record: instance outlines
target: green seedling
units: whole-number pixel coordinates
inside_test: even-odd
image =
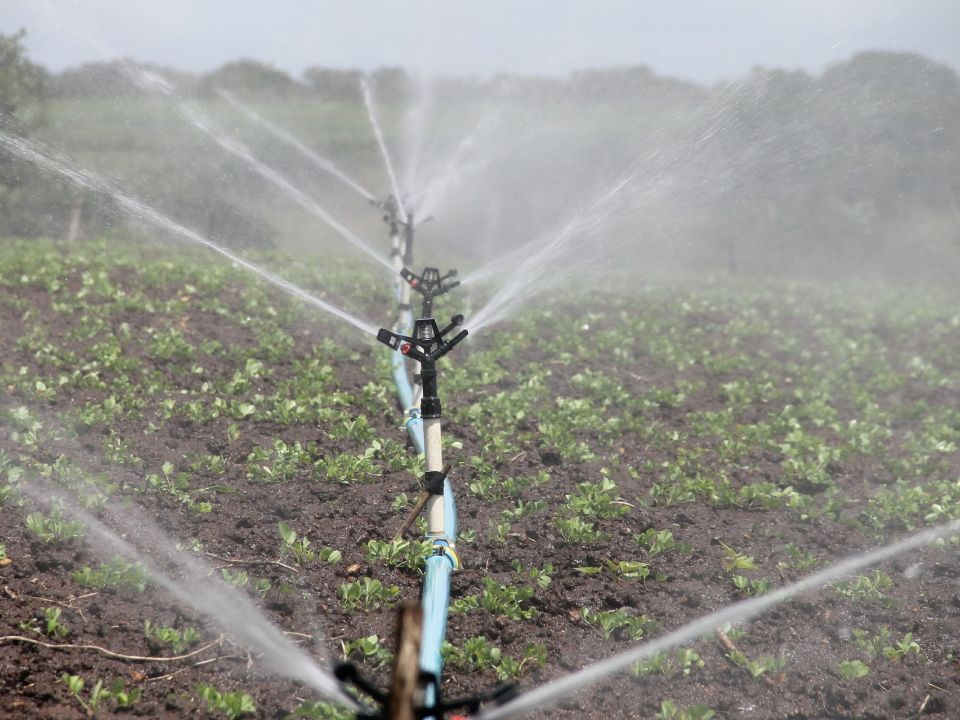
[[[884,572],[877,570],[871,576],[861,575],[849,581],[831,584],[834,590],[839,596],[851,601],[872,603],[881,605],[885,607],[889,607],[895,604],[895,600],[886,595],[883,591],[892,587],[893,583],[889,576]]]
[[[765,579],[751,579],[741,575],[733,575],[731,579],[735,587],[741,592],[747,595],[761,595],[766,593],[770,590],[771,584],[769,580]]]
[[[363,661],[375,669],[389,665],[393,659],[393,653],[380,643],[378,636],[376,634],[347,641],[341,641],[342,655],[343,660],[349,660],[354,654],[359,654]]]
[[[564,518],[557,518],[554,523],[561,537],[565,542],[573,544],[588,544],[600,541],[606,539],[606,534],[596,528],[593,522],[588,522],[577,516]]]
[[[623,501],[620,496],[617,485],[606,477],[598,483],[591,483],[587,482],[578,484],[574,493],[566,496],[564,506],[568,509],[579,515],[597,518],[610,518],[619,517],[630,512],[631,506]]]
[[[678,648],[673,654],[663,650],[646,659],[638,661],[631,666],[631,673],[636,677],[642,677],[653,674],[660,674],[670,677],[680,672],[685,677],[695,670],[704,667],[704,662],[698,653],[690,649],[684,648]]]
[[[899,641],[894,639],[888,626],[882,625],[876,635],[870,635],[867,631],[860,629],[853,629],[854,644],[860,649],[866,652],[872,658],[884,657],[893,661],[897,661],[910,654],[921,655],[921,649],[919,645],[913,638],[912,633],[906,633]]]
[[[44,610],[45,628],[44,632],[48,637],[57,638],[65,638],[69,633],[69,629],[64,623],[60,622],[62,612],[60,608],[55,608],[51,607]]]
[[[753,557],[743,554],[722,542],[719,543],[724,550],[725,556],[722,560],[722,564],[725,570],[729,572],[736,570],[756,570],[757,567]]]
[[[519,587],[501,584],[489,577],[483,579],[484,587],[482,595],[468,595],[453,602],[450,607],[451,612],[464,613],[479,609],[484,609],[497,615],[501,615],[513,620],[526,620],[538,615],[537,609],[533,607],[524,607],[523,603],[528,602],[535,594],[534,588],[527,586]]]
[[[580,613],[581,617],[586,623],[600,632],[604,639],[609,639],[616,634],[624,636],[632,640],[638,640],[645,636],[647,632],[655,626],[655,622],[645,615],[633,616],[623,609],[611,611],[593,611],[588,608],[583,608]]]
[[[488,523],[493,539],[501,545],[506,543],[511,529],[511,524],[508,522],[501,522],[497,523],[491,518]]]
[[[749,658],[742,652],[738,650],[728,652],[728,658],[736,665],[747,672],[754,678],[758,678],[767,673],[775,672],[783,668],[786,663],[786,659],[769,656],[762,656],[754,660]]]
[[[633,540],[647,549],[647,552],[651,558],[655,557],[663,553],[674,550],[684,555],[689,555],[693,550],[693,546],[687,543],[678,543],[675,539],[672,532],[668,530],[657,531],[653,527],[641,533],[633,534]]]
[[[661,701],[660,709],[654,717],[658,720],[711,720],[715,715],[715,711],[702,704],[698,704],[690,706],[684,709],[676,705],[674,701],[670,700]]]
[[[870,671],[870,666],[859,660],[854,660],[850,661],[841,661],[838,665],[838,670],[841,676],[847,680],[853,680],[862,678],[868,675]]]
[[[539,569],[534,566],[526,568],[521,564],[519,560],[511,560],[511,566],[520,578],[533,580],[540,588],[546,589],[551,584],[554,567],[552,563],[546,561]]]
[[[147,620],[144,623],[144,634],[147,639],[165,645],[169,645],[176,655],[181,655],[200,640],[200,633],[193,627],[186,627],[182,631],[172,627],[156,625]]]
[[[500,648],[493,646],[483,635],[466,639],[461,649],[445,641],[441,650],[446,664],[455,669],[466,672],[481,672],[488,669],[493,670],[501,681],[515,680],[531,669],[543,667],[546,662],[546,647],[538,642],[525,645],[523,657],[518,659],[503,653]]]
[[[304,701],[290,714],[286,716],[285,720],[355,720],[356,716],[355,712],[341,705],[322,701]]]
[[[242,588],[246,587],[250,580],[250,575],[246,570],[240,569],[232,572],[229,568],[221,568],[221,575],[224,580],[231,585],[237,588]]]
[[[97,570],[93,570],[88,566],[84,566],[73,574],[75,580],[83,586],[98,589],[113,588],[124,589],[130,589],[140,593],[145,591],[148,579],[148,575],[145,566],[139,562],[130,562],[119,556],[115,556],[108,561],[100,564]]]
[[[127,709],[131,707],[140,699],[141,693],[139,689],[127,689],[125,681],[121,678],[116,678],[108,688],[101,679],[97,680],[86,699],[81,695],[85,686],[85,682],[81,676],[63,673],[60,679],[89,716],[94,716],[104,702],[111,699],[115,701],[118,709]]]
[[[25,520],[27,528],[39,538],[44,544],[61,545],[66,544],[84,536],[87,529],[82,522],[64,520],[62,515],[63,511],[61,506],[54,506],[51,510],[49,515],[45,515],[41,512],[30,513]]]
[[[368,611],[384,605],[389,605],[399,597],[400,589],[396,586],[385,586],[378,580],[363,576],[359,581],[341,584],[338,589],[338,594],[344,609],[349,610],[359,609]]]
[[[423,540],[411,541],[397,538],[388,542],[371,539],[366,543],[367,557],[372,562],[382,562],[388,566],[412,570],[422,570],[425,559],[431,555],[433,551],[432,543]]]
[[[244,715],[257,713],[257,709],[250,695],[237,691],[222,693],[211,686],[203,684],[196,684],[197,695],[206,702],[208,712],[223,712],[229,720],[235,720]]]

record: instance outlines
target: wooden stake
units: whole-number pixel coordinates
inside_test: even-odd
[[[422,631],[422,611],[418,605],[411,603],[405,603],[400,608],[398,615],[396,653],[391,690],[388,701],[386,716],[387,720],[416,720],[415,703],[420,673],[419,654]]]

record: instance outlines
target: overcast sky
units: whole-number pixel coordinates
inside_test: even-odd
[[[575,0],[270,0],[0,0],[0,33],[27,28],[30,58],[55,71],[84,62],[126,57],[192,71],[208,71],[234,59],[253,57],[298,75],[312,65],[370,70],[387,64],[451,74],[483,75],[503,71],[556,75],[580,68],[645,64],[662,74],[709,82],[741,76],[755,65],[816,70],[866,49],[914,51],[960,69],[960,0]]]

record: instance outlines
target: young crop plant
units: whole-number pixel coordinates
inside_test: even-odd
[[[619,517],[630,512],[631,507],[621,499],[617,485],[607,478],[603,478],[599,483],[586,482],[578,484],[573,494],[566,496],[564,507],[576,514],[596,518],[612,518]]]
[[[867,631],[862,629],[853,629],[854,644],[860,649],[864,651],[872,658],[884,657],[893,661],[898,661],[908,655],[921,655],[921,649],[919,645],[914,639],[912,633],[905,633],[900,640],[895,640],[888,626],[882,625],[874,636]]]
[[[410,570],[422,570],[424,560],[432,554],[433,546],[431,542],[420,540],[412,541],[398,538],[388,541],[370,540],[365,544],[368,559],[372,562],[382,562],[388,566]]]
[[[84,710],[88,716],[93,717],[105,701],[114,700],[118,709],[130,709],[140,698],[142,692],[138,689],[127,689],[125,680],[117,678],[108,686],[99,678],[85,699],[82,693],[86,683],[81,676],[62,673],[60,680],[68,689]]]
[[[736,589],[748,595],[759,595],[768,592],[770,588],[770,580],[762,579],[754,579],[734,572],[738,570],[755,571],[757,567],[753,557],[740,552],[720,541],[725,554],[722,563]]]
[[[277,526],[281,538],[280,557],[292,556],[298,565],[303,565],[312,561],[317,558],[330,564],[335,564],[342,559],[342,553],[338,550],[328,547],[322,548],[318,551],[311,550],[311,541],[305,536],[300,536],[284,522],[280,521]]]
[[[565,542],[573,544],[590,544],[607,538],[607,534],[597,529],[593,522],[585,521],[577,515],[573,517],[564,517],[556,518],[554,523],[561,537]]]
[[[341,584],[338,588],[338,594],[345,610],[352,610],[359,609],[365,611],[369,611],[385,605],[389,605],[396,600],[400,593],[399,586],[385,586],[379,580],[368,577],[364,577],[357,581]]]
[[[525,568],[519,560],[511,560],[511,566],[519,577],[524,580],[528,578],[537,584],[540,588],[545,589],[552,583],[552,575],[555,569],[552,563],[546,561],[539,569],[534,566]]]
[[[640,545],[645,547],[648,555],[652,558],[669,551],[675,551],[684,555],[688,555],[693,552],[693,546],[687,543],[677,542],[671,531],[667,530],[658,531],[653,528],[650,528],[642,533],[637,533],[633,535],[633,540]]]
[[[347,641],[341,641],[342,655],[343,660],[347,661],[353,656],[359,654],[363,662],[375,669],[383,668],[393,662],[393,654],[388,648],[381,644],[377,634],[367,636]]]
[[[108,561],[100,564],[98,570],[93,570],[88,565],[74,572],[73,576],[76,582],[83,586],[98,589],[114,588],[121,589],[130,589],[140,593],[145,591],[148,580],[148,576],[145,566],[139,562],[129,562],[121,556],[115,556]]]
[[[213,687],[202,683],[196,685],[196,691],[199,697],[206,702],[208,713],[221,712],[230,720],[236,720],[244,715],[251,715],[257,712],[256,706],[251,696],[240,691],[220,692]]]
[[[697,704],[684,708],[677,706],[675,702],[671,700],[663,700],[660,705],[660,709],[655,715],[656,720],[710,720],[715,717],[715,711],[703,704]]]
[[[496,615],[500,615],[516,621],[531,619],[539,614],[536,608],[523,605],[535,595],[534,589],[529,586],[514,586],[502,584],[488,577],[483,579],[484,588],[481,595],[468,595],[452,602],[450,608],[451,612],[464,613],[479,609],[484,609]]]
[[[594,611],[586,607],[581,610],[580,616],[588,625],[598,630],[604,638],[608,640],[616,634],[621,635],[631,640],[638,640],[645,636],[647,632],[655,626],[655,621],[645,615],[634,616],[623,609],[611,611]]]
[[[451,668],[465,672],[481,672],[488,669],[494,671],[500,681],[515,680],[530,670],[543,667],[546,662],[546,647],[538,642],[525,645],[523,656],[518,659],[503,653],[501,649],[493,645],[484,636],[475,636],[466,640],[461,648],[444,641],[442,648],[444,660]]]
[[[867,676],[870,672],[870,666],[859,660],[853,660],[851,661],[841,661],[838,665],[838,670],[842,678],[846,680],[856,680]]]
[[[887,607],[895,606],[895,600],[886,595],[883,591],[893,587],[893,582],[885,572],[875,570],[872,576],[860,575],[850,581],[834,583],[831,586],[838,595],[850,601],[877,604]]]
[[[265,449],[259,446],[254,447],[247,459],[247,475],[249,479],[270,484],[286,482],[293,479],[302,466],[308,465],[312,461],[311,454],[312,450],[303,448],[299,440],[289,447],[283,440],[275,439],[271,449]]]
[[[314,464],[314,471],[317,478],[349,485],[370,482],[381,475],[381,468],[376,465],[374,460],[379,451],[378,446],[372,445],[358,455],[343,453],[318,459]]]
[[[201,636],[199,632],[192,626],[185,627],[182,631],[172,627],[157,625],[148,620],[144,620],[144,634],[148,641],[170,646],[175,655],[182,654],[199,641]]]
[[[516,506],[512,509],[501,511],[501,517],[504,522],[515,522],[535,513],[543,511],[546,507],[546,502],[539,500],[533,500],[526,502],[522,500],[518,500]]]
[[[679,648],[672,653],[665,651],[658,652],[650,657],[636,662],[631,667],[631,673],[636,677],[643,677],[654,674],[659,674],[670,677],[679,673],[686,677],[695,670],[704,668],[704,662],[697,652],[687,648]]]
[[[189,491],[190,485],[188,476],[184,473],[175,472],[175,465],[170,462],[164,462],[161,468],[161,475],[149,474],[146,478],[146,484],[149,489],[169,495],[192,511],[203,514],[212,512],[214,506],[208,501],[195,499]]]
[[[750,674],[755,679],[767,673],[772,673],[781,669],[785,666],[786,662],[784,658],[769,656],[761,656],[756,659],[750,659],[741,650],[731,650],[727,656],[733,663]]]
[[[35,617],[18,624],[19,629],[26,632],[30,632],[56,639],[63,639],[69,635],[69,629],[61,620],[62,612],[60,608],[49,607],[44,609],[42,622]]]
[[[84,536],[86,532],[86,526],[80,521],[72,521],[64,520],[62,505],[54,505],[48,516],[38,511],[27,515],[25,521],[27,528],[45,544],[64,545]]]

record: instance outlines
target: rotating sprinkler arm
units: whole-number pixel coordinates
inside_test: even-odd
[[[457,271],[452,269],[445,275],[441,276],[438,268],[426,267],[421,275],[417,275],[405,267],[399,272],[409,286],[418,292],[423,298],[421,317],[428,318],[432,316],[434,299],[454,289],[460,285],[460,281],[451,279],[457,276]]]

